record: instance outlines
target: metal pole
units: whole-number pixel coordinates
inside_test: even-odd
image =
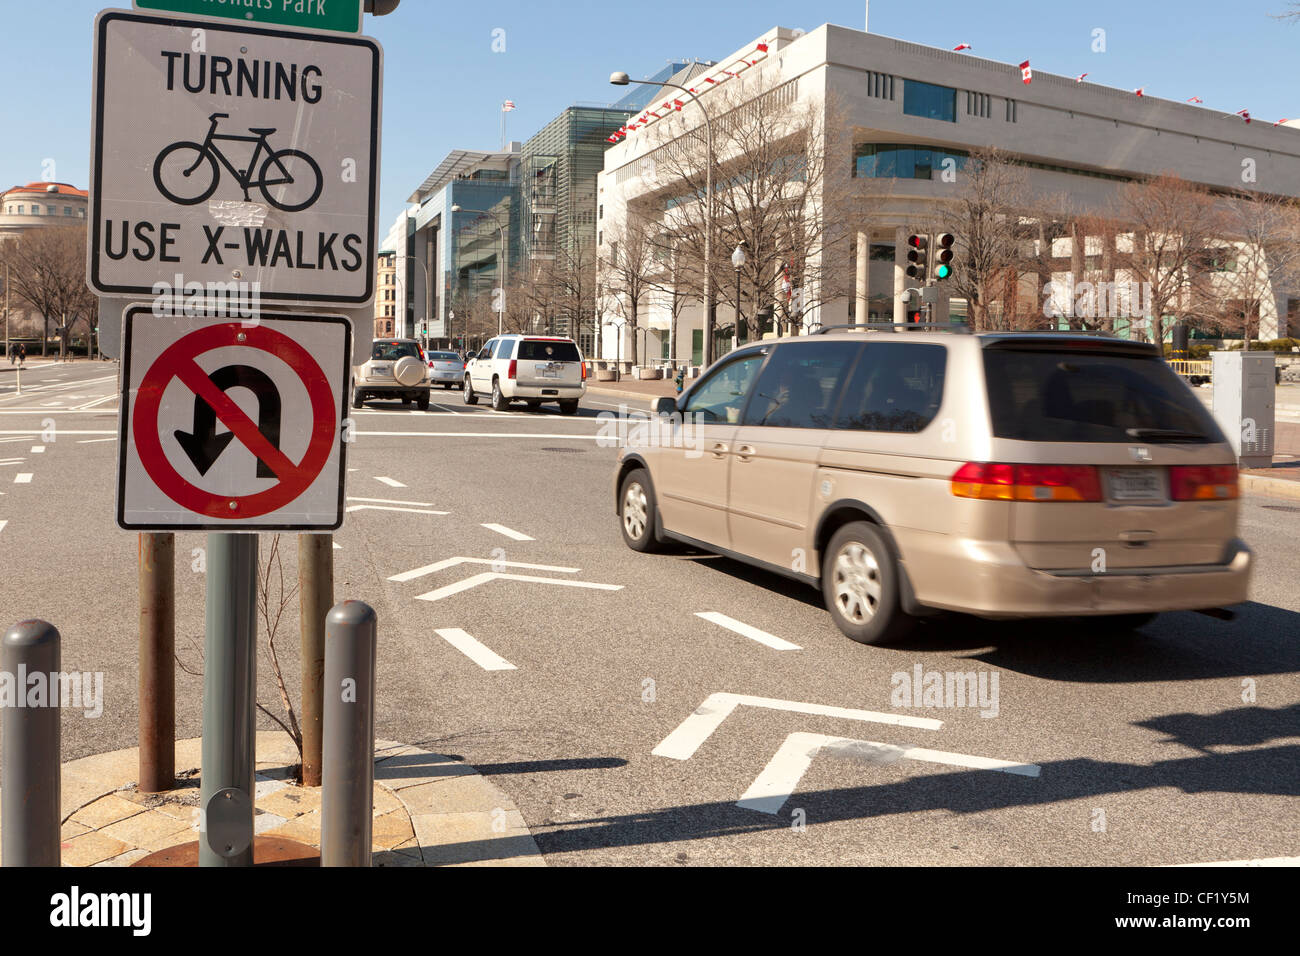
[[[321,846],[321,865],[369,867],[371,863],[374,762],[374,699],[377,622],[373,609],[361,601],[344,601],[332,608],[326,619],[325,698]]]
[[[138,690],[139,791],[150,793],[172,790],[175,783],[175,746],[174,630],[175,612],[174,568],[174,533],[140,533],[138,542],[139,660]]]
[[[256,626],[257,536],[252,534],[214,533],[207,535],[206,633],[205,646],[199,864],[208,867],[252,866],[253,815],[254,811]]]
[[[12,706],[5,706],[0,721],[2,756],[0,791],[4,795],[0,831],[0,861],[5,867],[60,866],[60,709],[59,705],[60,635],[56,628],[41,620],[28,620],[12,626],[4,635],[0,652],[0,670],[14,682],[17,696]],[[39,697],[35,696],[43,683],[45,691]]]
[[[303,782],[305,786],[317,787],[321,785],[322,738],[322,706],[325,648],[325,620],[333,603],[333,536],[329,534],[299,534],[300,650],[302,677],[301,727],[303,748]]]

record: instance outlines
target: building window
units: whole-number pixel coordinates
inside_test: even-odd
[[[984,118],[991,118],[991,96],[987,94],[967,90],[966,95],[966,114]]]
[[[603,204],[600,204],[598,208],[598,218],[603,220]]]
[[[895,258],[895,250],[893,245],[876,243],[871,243],[869,250],[869,259],[872,261],[886,261],[892,263]]]
[[[72,208],[64,206],[64,216],[72,216]]]
[[[908,115],[956,123],[956,90],[945,87],[913,80],[907,80],[904,85],[903,112]]]
[[[36,216],[40,215],[40,206],[37,204],[33,204],[31,208],[31,215]]]
[[[892,75],[871,71],[867,72],[867,92],[870,97],[894,100],[894,79]]]
[[[85,218],[85,211],[84,209],[80,209],[79,208],[78,213],[79,218]]]
[[[931,147],[894,144],[863,144],[856,147],[853,174],[855,178],[933,179],[936,171],[942,174],[947,160],[952,160],[952,169],[963,170],[969,154],[958,150],[947,150]]]
[[[1011,122],[1017,122],[1017,104],[1015,100],[1007,99],[1006,102],[1006,121]]]

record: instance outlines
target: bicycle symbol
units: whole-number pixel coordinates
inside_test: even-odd
[[[287,212],[296,212],[311,206],[320,195],[323,183],[320,169],[312,157],[297,149],[274,150],[266,138],[277,130],[273,128],[249,128],[250,136],[217,133],[218,119],[229,118],[224,112],[210,115],[210,127],[202,144],[186,141],[169,144],[159,153],[153,166],[153,178],[160,193],[173,202],[182,205],[198,204],[209,198],[219,186],[221,171],[217,160],[228,169],[243,190],[245,201],[250,201],[249,190],[256,186],[270,205]],[[218,141],[255,143],[246,171],[238,169],[221,150]],[[255,180],[252,175],[262,154],[266,155]]]

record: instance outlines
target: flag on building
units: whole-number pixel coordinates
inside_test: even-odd
[[[1274,123],[1273,126],[1276,126],[1291,122],[1286,118],[1282,118]]]
[[[1186,103],[1199,104],[1203,103],[1202,97],[1194,96],[1187,99]]]
[[[1078,75],[1075,79],[1076,83],[1082,82],[1083,79],[1089,74],[1086,72]]]
[[[517,107],[513,100],[505,100],[502,105],[502,112],[508,112],[513,110]]]
[[[1236,111],[1235,115],[1241,116],[1248,125],[1251,121],[1251,117],[1249,111],[1245,109],[1241,109],[1243,110]]]
[[[953,48],[954,52],[959,52],[965,50],[974,49],[971,45],[967,43],[961,43]]]
[[[1140,87],[1133,91],[1136,96],[1140,97],[1144,97],[1144,88]]]
[[[1030,84],[1032,80],[1032,73],[1029,59],[1020,64],[1020,68],[1022,75],[1023,82],[1026,84]]]

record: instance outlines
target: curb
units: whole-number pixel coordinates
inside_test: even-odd
[[[648,403],[659,397],[675,397],[671,394],[661,395],[652,393],[632,391],[588,385],[585,392],[612,397],[616,397],[634,401],[643,401]]]
[[[1249,494],[1292,499],[1300,499],[1300,481],[1285,479],[1272,478],[1263,476],[1243,474],[1240,478],[1242,491]]]
[[[505,866],[546,866],[545,862],[519,810],[503,792],[471,766],[446,756],[394,741],[375,740],[374,866],[500,865]],[[82,865],[127,866],[153,851],[197,839],[197,801],[189,805],[179,799],[185,789],[152,796],[137,793],[138,748],[128,748],[69,761],[62,767],[61,792],[64,858],[80,856],[83,848],[92,853]],[[298,760],[297,750],[288,734],[278,730],[256,733],[256,834],[280,834],[318,848],[320,843],[319,806],[290,819],[271,812],[267,806],[303,795],[318,804],[320,788],[295,788],[282,778]],[[176,779],[189,781],[188,794],[196,797],[201,755],[200,737],[175,741]]]

